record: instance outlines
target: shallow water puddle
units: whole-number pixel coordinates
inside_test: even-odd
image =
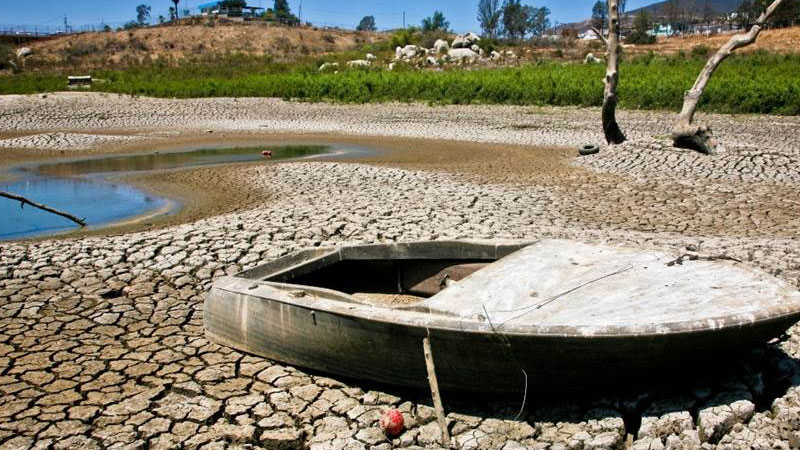
[[[273,161],[300,159],[328,153],[331,148],[326,146],[299,146],[265,147],[254,147],[205,149],[188,151],[104,157],[41,164],[17,168],[12,172],[18,179],[12,182],[0,183],[0,190],[7,191],[85,219],[91,227],[103,226],[148,214],[175,209],[175,202],[149,194],[132,186],[112,181],[109,176],[113,174],[170,170],[203,166],[268,160]],[[27,206],[21,208],[19,202],[0,197],[0,240],[31,237],[67,231],[76,228],[75,224],[64,218]]]

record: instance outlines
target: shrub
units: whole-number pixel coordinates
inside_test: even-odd
[[[0,44],[0,70],[5,70],[11,68],[12,66],[9,61],[16,58],[13,49],[9,46],[4,44]]]
[[[694,58],[700,58],[705,59],[709,57],[710,53],[710,49],[707,45],[701,44],[694,47],[691,51],[691,56]]]
[[[642,45],[650,45],[656,43],[656,37],[643,32],[637,32],[635,31],[626,37],[625,41],[627,44]]]
[[[264,97],[357,103],[398,101],[440,104],[484,104],[578,106],[599,106],[602,102],[602,84],[604,66],[541,61],[533,65],[499,69],[474,68],[437,71],[421,71],[399,64],[393,72],[378,69],[341,71],[337,74],[318,73],[317,66],[329,58],[309,58],[300,62],[277,62],[268,57],[209,54],[199,58],[177,61],[140,61],[132,57],[118,65],[124,69],[96,71],[92,74],[109,82],[93,86],[95,90],[137,95],[186,98],[223,96]],[[701,100],[701,110],[710,112],[800,115],[800,80],[793,69],[800,64],[800,55],[780,55],[756,52],[730,57],[715,74]],[[665,58],[650,54],[634,58],[625,64],[619,87],[620,108],[679,110],[685,92],[691,86],[704,64],[700,59]],[[43,74],[31,73],[0,77],[0,94],[20,94],[64,89],[64,77],[59,73]]]
[[[393,49],[397,47],[402,47],[413,44],[416,45],[421,45],[421,33],[414,27],[409,27],[409,28],[398,30],[393,33],[390,42],[390,49]]]

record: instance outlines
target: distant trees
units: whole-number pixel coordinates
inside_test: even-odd
[[[151,8],[149,5],[141,4],[136,7],[136,12],[137,14],[136,19],[139,26],[144,26],[149,23],[150,17]]]
[[[374,16],[366,16],[362,18],[360,22],[356,28],[357,31],[368,31],[372,32],[377,31],[376,23]]]
[[[702,19],[706,26],[710,26],[711,23],[714,18],[715,12],[712,5],[711,0],[705,0],[702,11]]]
[[[656,40],[655,36],[648,33],[653,29],[654,22],[649,12],[645,9],[641,9],[634,19],[632,32],[628,36],[626,39],[626,43],[631,44],[653,44]]]
[[[502,13],[499,0],[479,0],[478,7],[478,21],[483,31],[484,35],[494,38],[498,35]]]
[[[423,19],[422,24],[422,32],[433,32],[442,31],[446,32],[449,30],[450,24],[445,18],[444,14],[439,11],[435,11],[432,16],[427,18]]]
[[[526,6],[528,15],[528,31],[534,36],[541,36],[550,27],[550,23],[549,19],[550,11],[548,8],[544,7],[537,8]]]
[[[171,1],[174,5],[174,6],[170,12],[172,17],[172,21],[177,21],[179,17],[178,7],[179,7],[180,0],[171,0]]]
[[[291,11],[287,0],[275,0],[274,7],[266,12],[266,17],[284,25],[295,26],[300,25],[300,20]]]
[[[607,6],[605,1],[598,0],[594,5],[592,9],[592,26],[597,29],[598,29],[602,34],[605,28],[608,12]]]
[[[524,38],[528,34],[535,36],[541,35],[550,25],[549,17],[550,13],[549,9],[545,7],[538,8],[528,5],[522,5],[520,0],[505,0],[502,9],[502,19],[503,33],[508,39],[517,40]]]
[[[503,13],[502,21],[504,34],[509,38],[513,40],[517,40],[523,38],[527,30],[528,23],[528,19],[525,11],[519,0],[505,0],[502,11]]]

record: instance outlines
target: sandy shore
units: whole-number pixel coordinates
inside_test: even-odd
[[[230,442],[261,448],[372,449],[439,447],[438,430],[426,394],[335,379],[232,351],[206,341],[202,326],[202,298],[214,279],[309,246],[453,238],[525,238],[560,237],[735,257],[800,286],[800,200],[797,196],[800,118],[706,116],[729,151],[712,159],[665,147],[670,114],[624,111],[619,118],[632,142],[587,158],[576,159],[573,146],[602,140],[597,110],[386,105],[355,106],[300,104],[261,99],[159,100],[90,94],[60,94],[41,97],[0,97],[0,130],[14,130],[15,135],[0,141],[15,161],[208,144],[212,142],[330,142],[373,145],[385,151],[361,159],[232,166],[150,175],[135,182],[192,200],[186,216],[145,229],[118,230],[111,235],[0,244],[0,446],[52,445],[56,448],[130,446],[216,448]],[[517,419],[521,398],[445,397],[451,429],[459,448],[623,449],[630,433],[634,448],[789,448],[800,444],[800,330],[795,327],[785,341],[758,352],[742,352],[735,366],[714,382],[659,387],[623,395],[603,394],[567,399],[530,388],[526,411]],[[376,426],[379,413],[392,405],[403,411],[409,428],[401,437],[388,441]]]

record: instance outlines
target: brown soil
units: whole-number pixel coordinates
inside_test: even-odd
[[[78,157],[157,151],[170,151],[216,145],[222,142],[231,147],[262,144],[279,145],[351,144],[376,149],[375,155],[335,160],[348,162],[452,173],[482,183],[552,184],[573,178],[565,175],[587,172],[569,166],[568,151],[522,146],[367,137],[357,137],[317,134],[277,135],[269,134],[226,134],[199,137],[193,136],[171,138],[169,143],[137,143],[104,147],[69,156]],[[93,235],[112,235],[165,227],[247,209],[269,201],[269,194],[251,187],[241,179],[241,169],[258,164],[270,164],[258,162],[124,176],[123,180],[154,194],[163,196],[179,201],[184,207],[176,214],[160,214],[97,230],[80,230],[73,232],[70,236]],[[9,151],[14,156],[0,162],[0,167],[30,162],[65,157],[59,151]]]
[[[28,66],[49,69],[56,67],[109,67],[117,64],[162,58],[175,59],[198,57],[217,54],[240,53],[251,55],[268,55],[279,58],[321,54],[351,50],[385,38],[382,34],[306,28],[288,28],[255,23],[207,22],[207,25],[168,25],[127,31],[86,33],[33,43],[29,45],[35,53],[27,60]]]
[[[92,153],[110,153],[198,148],[223,142],[228,146],[268,144],[349,144],[378,149],[376,154],[335,161],[449,173],[477,183],[496,183],[545,188],[563,199],[552,205],[570,222],[585,224],[586,228],[607,227],[646,231],[655,229],[680,233],[723,232],[728,235],[749,235],[762,233],[767,229],[776,236],[782,236],[800,227],[800,205],[788,205],[782,200],[793,194],[791,188],[760,183],[745,184],[726,195],[707,195],[718,190],[712,181],[695,180],[691,187],[679,182],[644,181],[586,170],[572,165],[573,150],[508,145],[314,134],[297,135],[247,134],[221,134],[212,136],[172,138],[169,144],[138,144],[97,150]],[[270,193],[254,189],[242,180],[242,169],[258,163],[249,163],[131,176],[126,180],[154,193],[181,201],[186,206],[177,214],[152,217],[111,228],[74,234],[114,234],[164,227],[251,208],[269,201]],[[693,219],[697,211],[716,211],[711,220],[701,221]],[[27,157],[18,156],[19,162],[50,157],[44,154],[35,157],[28,153]]]
[[[661,39],[654,45],[637,46],[626,49],[626,53],[645,53],[651,51],[661,54],[674,54],[680,51],[688,52],[698,45],[704,45],[712,49],[716,49],[722,46],[731,38],[732,34],[722,34],[707,37],[694,35],[685,37],[674,37]],[[752,52],[760,50],[782,53],[795,53],[800,51],[800,26],[795,27],[762,31],[756,43],[750,46],[737,50],[737,52]]]

